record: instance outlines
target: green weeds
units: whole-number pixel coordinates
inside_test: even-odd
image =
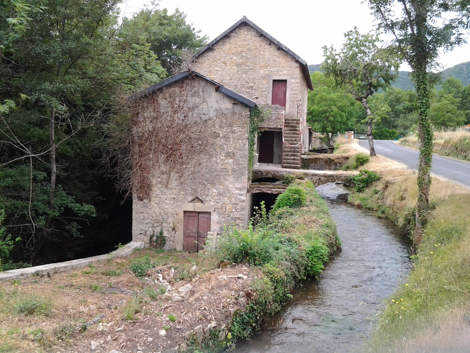
[[[349,181],[354,187],[356,192],[361,192],[365,190],[369,185],[376,181],[380,180],[380,178],[375,172],[362,169],[358,175],[350,177]]]
[[[143,302],[142,298],[136,296],[127,302],[123,309],[123,319],[126,320],[135,320],[136,316],[135,315],[141,311]]]
[[[35,294],[31,296],[20,296],[17,302],[14,306],[14,312],[20,314],[28,316],[36,315],[37,316],[50,316],[52,309],[52,305],[51,301],[43,297],[36,296]]]
[[[156,266],[152,263],[152,262],[149,255],[148,254],[144,256],[133,261],[130,265],[130,269],[134,272],[137,277],[144,277],[149,269],[150,269]]]

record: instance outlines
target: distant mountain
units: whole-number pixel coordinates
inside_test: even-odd
[[[449,68],[442,71],[442,79],[444,82],[447,78],[452,77],[456,78],[460,80],[464,86],[470,85],[470,62],[465,62],[467,63],[462,63]],[[407,71],[399,71],[399,75],[396,81],[391,86],[405,90],[414,89],[414,85],[411,79],[411,73]],[[320,69],[321,63],[316,65],[308,65],[310,73],[317,71],[321,71]],[[440,89],[440,86],[437,87]]]

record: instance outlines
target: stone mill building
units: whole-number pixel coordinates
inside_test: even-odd
[[[218,236],[225,226],[247,227],[257,190],[251,187],[248,140],[251,110],[258,108],[264,112],[264,119],[259,127],[262,134],[257,138],[254,164],[300,169],[301,154],[308,150],[308,129],[306,118],[308,89],[312,89],[307,63],[297,55],[245,17],[236,23],[194,55],[191,70],[173,76],[130,97],[133,113],[133,240],[147,242],[162,230],[167,242],[166,249],[193,251],[202,249],[208,236]]]

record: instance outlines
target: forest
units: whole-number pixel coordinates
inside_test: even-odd
[[[129,196],[130,187],[126,176],[130,175],[129,146],[129,113],[127,109],[127,97],[138,90],[156,83],[172,74],[188,54],[203,46],[208,39],[186,22],[186,15],[177,10],[172,14],[156,5],[142,10],[129,18],[121,18],[118,10],[119,0],[9,0],[0,2],[0,256],[5,270],[105,253],[114,250],[117,244],[131,241],[131,202]]]

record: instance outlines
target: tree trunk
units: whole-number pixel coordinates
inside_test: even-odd
[[[371,110],[369,106],[366,98],[361,99],[361,103],[365,109],[366,111],[366,115],[368,119],[367,122],[367,135],[369,144],[370,154],[371,157],[376,156],[375,148],[374,147],[372,131],[373,126],[373,122],[372,118],[370,118],[372,115]]]
[[[49,213],[46,218],[45,225],[44,234],[40,237],[39,241],[34,244],[34,248],[31,253],[30,258],[30,262],[35,265],[36,256],[44,245],[47,243],[50,238],[50,234],[52,226],[52,216],[55,206],[56,180],[57,173],[56,158],[55,130],[55,108],[52,108],[50,120],[50,166],[51,170],[50,185],[50,190],[48,204]]]
[[[420,149],[417,185],[418,183],[418,197],[416,219],[415,238],[418,237],[418,243],[421,238],[422,228],[427,225],[429,214],[429,197],[431,181],[430,172],[432,163],[433,141],[433,134],[429,114],[429,90],[426,66],[424,65],[415,70],[417,98],[418,118],[419,135],[420,141]]]
[[[50,231],[52,220],[52,215],[55,205],[56,180],[57,171],[56,162],[56,156],[55,133],[55,108],[53,108],[51,113],[50,126],[50,166],[51,170],[50,187],[49,200],[48,202],[49,214],[46,219],[46,225],[45,223],[46,232]]]

